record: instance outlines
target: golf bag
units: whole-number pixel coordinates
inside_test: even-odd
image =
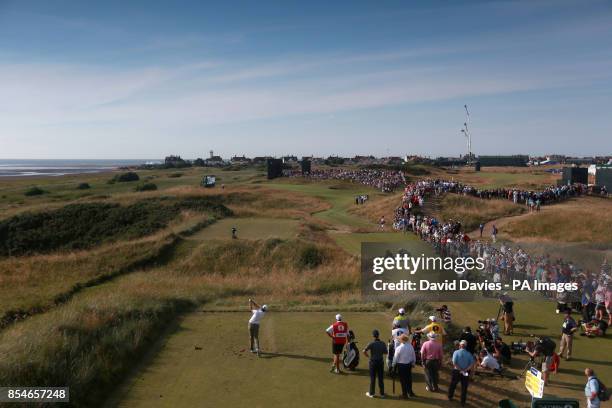
[[[349,342],[344,352],[342,360],[344,367],[352,371],[358,366],[359,362],[359,351],[356,343],[354,334],[352,330],[349,330],[349,335],[348,340]]]

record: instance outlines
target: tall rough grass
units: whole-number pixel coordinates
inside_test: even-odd
[[[496,199],[486,200],[474,197],[452,194],[446,194],[441,201],[440,215],[445,220],[451,219],[460,221],[466,231],[474,230],[478,227],[480,223],[485,223],[498,218],[516,215],[526,212],[524,206],[515,204],[509,201]]]

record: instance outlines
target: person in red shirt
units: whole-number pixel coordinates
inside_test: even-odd
[[[333,365],[330,372],[340,373],[340,356],[348,340],[348,334],[349,332],[347,323],[343,321],[342,315],[338,314],[337,313],[335,322],[327,328],[326,333],[332,340]]]

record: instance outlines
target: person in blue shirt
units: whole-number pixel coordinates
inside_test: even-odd
[[[599,382],[594,372],[591,368],[585,368],[585,375],[587,378],[587,382],[585,386],[585,394],[587,402],[587,408],[600,408],[600,401],[598,397],[599,389]]]
[[[468,385],[469,383],[469,374],[475,363],[474,356],[466,350],[467,341],[462,339],[459,345],[460,348],[453,353],[452,359],[453,367],[451,381],[448,392],[448,397],[449,401],[453,399],[455,390],[458,383],[461,383],[461,405],[465,406],[466,402]]]

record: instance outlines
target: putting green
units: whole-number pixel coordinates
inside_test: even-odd
[[[249,240],[274,238],[289,239],[296,235],[299,224],[299,220],[285,219],[259,218],[225,218],[214,223],[190,237],[190,239],[195,240],[228,239],[232,239],[231,231],[234,226],[237,230],[237,235],[238,239],[251,239]]]

